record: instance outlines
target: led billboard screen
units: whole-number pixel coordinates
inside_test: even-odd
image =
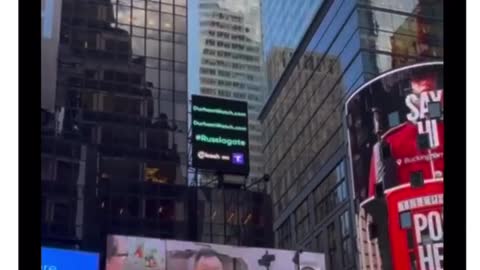
[[[390,71],[366,83],[353,93],[346,103],[346,120],[348,128],[348,137],[349,159],[355,199],[360,206],[356,215],[357,227],[359,239],[360,269],[443,269],[443,207],[444,137],[443,110],[443,62],[431,62],[413,65]],[[442,232],[440,236],[439,226]]]
[[[194,168],[214,171],[225,174],[248,175],[249,171],[249,153],[248,130],[248,108],[246,102],[215,98],[203,96],[192,95],[192,117],[191,121],[192,139],[192,164]]]
[[[56,249],[58,248],[41,247],[41,269],[44,270],[99,270],[99,254],[74,250]]]
[[[229,270],[255,270],[259,269],[280,270],[325,270],[325,258],[322,253],[302,252],[298,257],[299,267],[294,263],[295,251],[274,249],[243,247],[169,240],[116,235],[109,235],[107,242],[106,270]]]

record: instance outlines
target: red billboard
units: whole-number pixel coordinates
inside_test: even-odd
[[[359,206],[356,214],[358,243],[360,256],[360,269],[392,269],[397,270],[420,269],[443,269],[443,179],[444,163],[443,159],[444,143],[443,106],[443,65],[440,61],[414,65],[390,71],[366,83],[351,95],[346,104],[346,116],[348,131],[349,159],[355,199]]]

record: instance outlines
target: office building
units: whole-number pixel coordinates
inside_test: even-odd
[[[200,94],[244,101],[248,102],[249,120],[250,179],[259,179],[263,174],[263,162],[261,146],[262,142],[260,125],[257,119],[264,99],[265,82],[262,70],[260,24],[260,15],[259,0],[253,0],[243,1],[199,0],[200,38]],[[205,181],[209,181],[207,176]]]
[[[42,245],[86,249],[104,254],[107,234],[117,234],[262,247],[273,247],[270,197],[265,194],[239,190],[234,191],[186,186],[187,158],[187,57],[186,1],[178,0],[146,1],[130,0],[109,1],[105,0],[91,1],[72,0],[56,1],[46,0],[44,11],[50,8],[56,12],[42,12],[42,18],[48,18],[43,31],[42,50],[42,64],[49,68],[42,76],[42,80],[55,79],[54,83],[42,84]]]
[[[293,49],[280,43],[276,49],[271,49],[272,58],[270,67],[276,66],[275,61],[284,61],[283,66],[272,73],[277,80],[265,105],[260,114],[265,140],[264,150],[265,170],[271,177],[269,189],[273,199],[275,247],[312,250],[326,253],[328,269],[378,269],[373,260],[364,262],[356,256],[356,220],[353,209],[351,178],[347,165],[346,133],[343,123],[345,101],[352,92],[368,80],[385,71],[408,64],[443,59],[443,0],[409,1],[330,0],[322,2],[297,46]],[[281,21],[264,18],[263,32],[283,34]],[[280,17],[282,8],[271,5],[262,5],[262,13]]]
[[[42,219],[44,228],[42,236],[46,239],[58,238],[80,242],[88,238],[95,239],[98,235],[88,234],[97,228],[84,225],[97,218],[96,206],[115,209],[116,213],[145,220],[161,216],[169,225],[150,225],[159,236],[185,235],[176,231],[182,228],[171,224],[184,219],[183,206],[154,193],[149,198],[146,193],[159,189],[156,185],[186,185],[187,159],[187,50],[186,0],[147,1],[143,0],[95,1],[66,0],[60,1],[46,0],[42,13],[43,33],[42,52],[48,52],[42,60],[42,65],[56,63],[42,74],[44,82],[54,78],[54,82],[42,87],[42,108],[53,122],[46,126],[42,139],[42,174],[44,215]],[[111,219],[108,226],[114,226],[115,219]],[[138,228],[145,225],[138,221]]]
[[[316,12],[324,1],[312,0],[297,1],[293,0],[263,0],[261,9],[263,44],[262,42],[264,62],[268,65],[266,69],[267,85],[267,96],[271,93],[280,76],[285,69],[285,67],[302,38]]]

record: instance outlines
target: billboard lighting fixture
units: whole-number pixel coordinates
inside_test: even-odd
[[[410,182],[411,186],[415,188],[416,187],[422,187],[424,184],[423,172],[421,171],[417,171],[412,173],[411,172],[410,178]]]
[[[417,138],[417,142],[419,149],[424,150],[428,150],[430,147],[430,143],[429,134],[427,133],[421,133],[423,134],[418,134]]]
[[[432,119],[440,119],[442,116],[442,112],[441,103],[439,102],[429,102],[428,105],[428,110],[429,118]]]

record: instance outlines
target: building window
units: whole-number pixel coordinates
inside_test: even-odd
[[[154,162],[146,162],[144,170],[144,180],[155,183],[172,184],[175,180],[176,171],[176,167],[170,163]]]
[[[47,201],[47,215],[46,219],[48,223],[59,224],[68,224],[70,215],[70,209],[68,201],[62,200],[50,200],[52,201]]]
[[[343,161],[327,176],[313,192],[315,204],[315,213],[316,221],[319,222],[330,214],[334,209],[347,200],[348,195],[347,192],[347,182],[345,181],[344,168]]]
[[[110,125],[106,125],[102,127],[101,140],[102,144],[109,145],[118,145],[135,147],[139,147],[140,137],[139,130],[133,127],[127,129],[123,127],[119,126]]]
[[[295,212],[296,229],[296,233],[297,241],[302,241],[305,237],[307,234],[309,230],[309,220],[307,201],[305,200],[297,209]]]
[[[62,182],[67,183],[76,183],[78,178],[79,170],[79,164],[65,161],[59,161],[61,160],[57,161],[57,166],[56,179]]]
[[[346,211],[340,216],[341,234],[341,240],[342,258],[342,262],[344,267],[349,266],[353,263],[352,258],[354,256],[352,248],[352,243],[350,235],[351,228],[350,224],[349,213],[350,212]]]
[[[130,196],[131,197],[127,197],[127,214],[132,217],[138,217],[140,213],[140,201],[138,197]]]
[[[180,33],[186,33],[187,30],[186,25],[186,18],[182,16],[175,16],[175,32]]]
[[[223,90],[218,90],[218,95],[220,96],[227,97],[231,97],[231,93],[229,91]]]
[[[325,245],[325,241],[324,237],[325,235],[323,231],[321,231],[316,237],[317,248],[318,252],[319,252],[323,253],[325,249],[324,250]]]
[[[55,176],[55,160],[51,158],[42,157],[41,162],[41,180],[43,181],[48,180],[46,181],[55,179],[54,174]]]
[[[277,236],[278,242],[278,246],[281,248],[288,248],[292,246],[291,239],[291,228],[289,220],[287,219],[279,228],[277,232],[278,232]]]
[[[327,247],[328,265],[329,265],[328,269],[337,269],[337,248],[336,239],[337,237],[335,227],[335,222],[331,222],[327,227]]]
[[[133,160],[129,160],[117,158],[102,158],[100,166],[101,175],[105,177],[114,181],[138,181],[139,177],[139,173],[140,167],[138,163]]]

